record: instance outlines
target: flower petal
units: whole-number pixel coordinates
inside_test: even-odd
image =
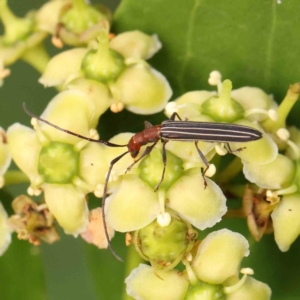
[[[113,88],[114,98],[124,104],[129,111],[140,114],[151,114],[159,112],[164,109],[165,106],[172,94],[171,88],[165,77],[160,73],[154,69],[141,63],[126,68],[120,75]]]
[[[206,178],[207,184],[206,189],[204,186],[203,178],[198,170],[195,173],[194,169],[190,174],[183,176],[167,191],[168,207],[174,210],[184,219],[188,221],[198,229],[203,230],[214,225],[221,220],[222,216],[226,213],[227,209],[226,204],[226,199],[221,190],[212,180]]]
[[[287,187],[291,185],[294,178],[296,169],[292,160],[285,156],[280,154],[278,154],[277,158],[268,164],[260,165],[243,161],[243,172],[245,176],[249,181],[258,185],[259,187],[269,189],[279,189]]]
[[[300,234],[300,194],[290,194],[292,195],[287,195],[282,198],[280,202],[271,215],[273,222],[275,240],[280,250],[284,252],[289,250],[290,246],[296,239]]]
[[[93,122],[94,110],[94,104],[87,98],[85,93],[74,90],[68,90],[60,93],[51,100],[41,116],[44,119],[62,128],[87,137],[91,128],[91,123]],[[40,126],[43,132],[54,141],[67,142],[65,143],[75,144],[82,139],[79,138],[61,131],[46,124],[42,123]]]
[[[246,280],[242,286],[237,290],[234,292],[227,294],[226,300],[254,300],[252,299],[259,300],[269,300],[271,299],[271,295],[272,293],[270,287],[266,284],[255,279],[249,276],[248,276]]]
[[[84,57],[89,50],[86,48],[77,48],[65,51],[53,57],[49,62],[42,76],[38,81],[46,87],[60,85],[65,83],[72,78],[80,77],[81,73],[81,64]]]
[[[263,133],[263,137],[259,140],[254,141],[245,143],[230,143],[231,149],[233,150],[246,147],[242,151],[236,152],[234,154],[244,160],[251,163],[260,164],[266,164],[274,160],[277,156],[278,152],[278,148],[276,144],[272,139],[267,133]],[[234,124],[249,126],[263,132],[263,129],[259,127],[259,125],[250,122],[246,120],[240,120]],[[256,150],[259,149],[259,151]]]
[[[161,49],[162,45],[158,38],[157,34],[150,36],[140,31],[136,30],[134,31],[130,31],[119,34],[110,41],[110,48],[120,53],[123,57],[128,58],[143,59],[147,59],[151,57],[160,49]]]
[[[165,108],[165,113],[169,118],[175,111],[179,115],[182,120],[188,119],[194,121],[194,117],[203,117],[203,122],[208,121],[206,122],[214,121],[207,116],[201,114],[201,106],[205,101],[211,97],[216,95],[216,92],[206,91],[193,91],[184,94],[180,97],[173,101],[168,103]]]
[[[155,300],[159,299],[170,300],[179,300],[183,299],[188,289],[189,283],[186,277],[175,270],[172,270],[164,272],[154,271],[152,267],[144,264],[140,264],[138,268],[134,269],[126,279],[125,281],[126,285],[126,290],[127,294],[131,296],[135,299],[146,300]]]
[[[61,12],[64,7],[71,4],[71,1],[67,0],[54,0],[44,4],[37,12],[36,15],[37,26],[40,30],[48,32],[52,34],[55,34],[59,23],[59,20],[61,16]]]
[[[203,160],[200,157],[196,147],[194,143],[192,142],[174,141],[172,141],[166,145],[166,149],[182,159],[187,161],[189,164],[190,162],[197,163],[200,167],[205,167]],[[205,156],[213,149],[214,149],[215,144],[214,143],[210,143],[199,141],[198,146],[201,151]]]
[[[8,128],[7,132],[7,136],[9,148],[12,156],[15,162],[22,171],[32,180],[38,175],[38,159],[41,148],[42,147],[37,138],[35,131],[29,128],[18,123],[16,123]]]
[[[249,252],[249,243],[241,234],[224,229],[210,233],[201,243],[196,256],[192,263],[192,267],[197,277],[202,281],[214,284],[220,284],[230,277],[236,275],[238,272],[239,266],[241,261],[244,256],[248,256]]]
[[[94,209],[90,212],[89,219],[89,224],[87,229],[85,232],[81,233],[81,237],[88,243],[91,243],[101,249],[109,247],[108,246],[108,242],[105,235],[102,217],[102,209],[98,207],[98,208]],[[110,240],[114,237],[114,230],[107,226],[108,233]]]
[[[89,222],[88,217],[88,210],[86,201],[85,196],[86,195],[79,191],[71,184],[65,184],[61,185],[57,184],[44,184],[45,201],[49,208],[49,209],[66,233],[75,235],[76,236],[81,233],[85,231],[87,227]]]
[[[111,196],[107,198],[107,204],[105,210],[108,224],[116,231],[124,232],[137,230],[147,225],[155,219],[159,212],[159,204],[157,194],[152,189],[136,176],[132,175],[124,177],[118,189]]]
[[[242,105],[245,110],[256,109],[261,109],[266,111],[274,107],[274,105],[275,101],[267,94],[261,89],[256,87],[247,87],[247,86],[232,91],[231,93],[231,97],[237,101]],[[259,120],[259,121],[263,120],[267,118],[267,116],[259,114],[250,115],[249,119],[254,120]]]
[[[6,140],[6,135],[1,126],[0,129],[0,176],[2,176],[7,170],[11,162],[11,155],[9,151],[9,147]]]
[[[101,83],[94,80],[89,80],[81,78],[72,81],[68,86],[69,89],[79,90],[85,93],[87,98],[89,98],[94,104],[94,118],[92,123],[91,121],[91,127],[96,127],[99,118],[110,106],[113,103],[113,99],[109,90],[107,86]]]
[[[11,242],[11,233],[12,231],[10,227],[8,226],[7,221],[8,217],[6,212],[3,206],[0,201],[0,256],[6,251],[8,247]]]
[[[106,146],[94,143],[90,143],[85,148],[81,150],[80,155],[79,167],[80,169],[79,174],[80,172],[80,178],[84,180],[88,184],[91,191],[96,189],[97,184],[104,184],[107,171],[108,171],[109,165],[108,161],[107,161],[105,156],[106,150]]]

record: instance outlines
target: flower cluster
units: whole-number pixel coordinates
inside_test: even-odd
[[[0,127],[0,188],[15,181],[30,181],[27,192],[31,197],[42,196],[36,201],[22,194],[11,203],[15,214],[9,217],[0,202],[0,254],[4,253],[11,240],[11,232],[16,231],[19,238],[38,246],[42,240],[51,244],[59,239],[55,224],[56,221],[68,235],[79,236],[100,248],[107,248],[116,231],[126,233],[126,244],[133,244],[136,251],[149,265],[141,264],[126,278],[127,293],[136,299],[228,299],[249,299],[268,300],[272,295],[268,285],[248,276],[254,274],[250,268],[240,268],[242,258],[249,255],[249,243],[241,234],[225,229],[212,232],[202,240],[198,240],[198,232],[214,226],[228,212],[225,194],[230,194],[242,198],[242,209],[237,212],[246,219],[250,232],[257,241],[266,233],[274,232],[275,240],[281,251],[287,251],[300,233],[300,188],[299,184],[300,132],[298,128],[286,126],[287,115],[298,98],[300,91],[300,83],[291,85],[279,107],[274,99],[259,88],[245,86],[233,91],[230,79],[223,80],[218,70],[210,73],[209,84],[217,87],[217,91],[191,91],[171,102],[172,91],[166,77],[146,63],[162,46],[156,34],[151,36],[139,31],[130,31],[115,35],[110,32],[111,13],[101,7],[91,5],[82,0],[53,0],[23,18],[17,18],[9,9],[5,0],[0,0],[0,16],[6,30],[0,40],[0,81],[10,73],[6,67],[21,58],[37,68],[43,74],[38,81],[46,87],[55,87],[60,91],[48,104],[40,117],[29,112],[33,129],[18,123],[12,124],[6,132]],[[101,140],[96,130],[99,118],[106,111],[120,112],[124,108],[134,113],[145,115],[164,111],[168,118],[175,115],[183,121],[236,124],[262,133],[262,138],[246,142],[217,142],[213,140],[189,142],[173,140],[160,142],[160,126],[155,140],[151,140],[143,131],[137,150],[132,148],[130,142],[137,136],[133,133],[121,133],[106,141]],[[52,43],[60,48],[65,44],[73,47],[49,59],[42,44],[48,33],[52,35]],[[88,199],[91,193],[106,202],[105,207],[89,210]],[[25,175],[17,178],[16,173],[6,173],[12,159]],[[243,193],[231,183],[238,174],[244,176]],[[231,163],[222,157],[231,153]],[[152,124],[145,122],[146,129],[152,128]]]

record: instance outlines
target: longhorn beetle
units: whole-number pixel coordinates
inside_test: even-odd
[[[107,195],[107,190],[109,178],[114,165],[124,156],[129,153],[133,159],[137,157],[142,146],[153,143],[146,148],[139,158],[135,160],[126,170],[127,172],[138,162],[150,153],[159,140],[163,142],[162,150],[163,170],[161,178],[154,191],[158,190],[164,178],[167,160],[166,149],[166,144],[170,141],[177,141],[194,142],[199,155],[206,167],[202,174],[204,181],[204,189],[207,186],[205,174],[209,167],[208,162],[198,146],[198,141],[213,142],[219,142],[226,143],[228,152],[233,152],[228,143],[231,142],[245,142],[254,141],[262,138],[262,132],[247,126],[224,123],[204,122],[182,121],[177,113],[173,113],[169,120],[164,121],[159,125],[154,126],[146,120],[144,131],[134,134],[126,145],[120,145],[101,140],[92,139],[62,128],[47,121],[37,116],[28,110],[25,103],[23,103],[23,108],[28,115],[57,129],[72,135],[89,141],[103,144],[112,147],[126,147],[129,149],[115,158],[110,162],[110,166],[106,176],[102,201],[102,216],[104,229],[109,248],[113,254],[118,260],[123,261],[115,252],[110,242],[105,217],[105,202]],[[244,148],[240,148],[234,151],[239,151]],[[175,120],[176,116],[179,120]]]

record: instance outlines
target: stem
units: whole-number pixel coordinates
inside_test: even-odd
[[[242,208],[238,209],[229,209],[224,216],[226,218],[244,218],[246,217],[244,212]]]
[[[19,171],[12,170],[7,172],[6,172],[4,176],[5,180],[5,185],[10,185],[24,183],[29,183],[30,181],[29,179],[23,172]]]
[[[134,245],[130,245],[127,252],[127,256],[125,262],[126,262],[125,271],[125,278],[128,277],[128,276],[132,270],[138,266],[143,260],[138,254],[135,249]],[[122,295],[123,293],[122,299],[125,300],[132,300],[133,298],[126,294],[126,286],[124,285],[123,291]]]
[[[25,51],[21,58],[26,62],[32,66],[39,72],[42,74],[44,71],[50,59],[49,56],[44,47],[42,44],[38,44],[38,45],[32,48],[31,48],[27,51]]]
[[[240,171],[241,171],[243,166],[240,159],[241,158],[235,157],[233,161],[222,171],[216,176],[216,181],[222,184],[230,182],[233,178],[235,178]]]
[[[73,8],[75,8],[79,11],[83,9],[85,9],[85,8],[87,5],[85,1],[86,0],[73,0]]]
[[[7,5],[7,1],[1,1],[0,4],[0,17],[2,21],[4,27],[6,28],[11,23],[18,19],[11,11]]]
[[[230,96],[232,88],[232,84],[230,80],[227,79],[223,81],[221,94],[220,97],[221,101],[224,103],[223,106],[227,105],[225,106],[231,107],[231,98]]]
[[[224,193],[228,193],[232,196],[235,196],[237,198],[242,198],[244,194],[245,190],[245,184],[225,184],[227,185],[222,185],[222,190],[226,192]]]
[[[292,85],[289,88],[285,97],[277,109],[278,117],[277,121],[274,121],[270,119],[268,119],[262,123],[263,127],[266,131],[272,132],[276,132],[278,129],[287,127],[286,126],[286,119],[290,111],[299,98],[300,88],[300,83],[296,83]]]

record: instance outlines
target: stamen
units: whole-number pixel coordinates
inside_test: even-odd
[[[250,268],[242,268],[240,271],[241,274],[248,275],[254,275],[254,270]]]
[[[74,150],[78,152],[80,152],[89,142],[89,141],[85,139],[82,139],[74,145]],[[97,129],[90,129],[89,134],[89,138],[95,139],[99,139],[99,135],[97,131],[95,130]]]
[[[168,104],[165,107],[165,113],[167,116],[171,116],[174,112],[179,112],[177,111],[178,105],[177,103],[173,101],[173,102],[166,103]]]
[[[276,191],[267,190],[266,193],[266,200],[272,205],[273,205],[279,202],[280,201],[280,197],[278,195]]]
[[[298,147],[293,141],[289,140],[287,141],[287,145],[291,148],[293,152],[295,157],[292,159],[298,160],[300,157],[300,152]]]
[[[290,137],[290,135],[289,131],[285,128],[282,128],[278,129],[276,133],[279,138],[283,141],[287,141]]]
[[[242,278],[235,284],[231,286],[225,287],[224,286],[223,291],[227,294],[233,293],[234,292],[238,290],[245,282],[247,278],[247,275],[253,275],[254,273],[254,271],[250,268],[244,268],[239,271],[243,274],[244,274]]]
[[[89,133],[89,137],[95,139],[99,139],[100,138],[99,134],[96,129],[92,129],[94,128],[90,129]]]
[[[278,117],[276,110],[270,109],[271,110],[266,110],[259,108],[253,108],[246,111],[245,110],[244,116],[247,117],[253,114],[260,114],[268,116],[271,120],[276,121],[277,121]]]
[[[191,253],[190,251],[189,253],[187,253],[185,257],[188,262],[191,262],[193,258],[192,254]]]
[[[221,94],[222,88],[222,76],[220,72],[216,70],[214,71],[212,71],[209,75],[208,83],[213,86],[217,86],[219,96]]]
[[[40,143],[41,143],[43,147],[44,146],[48,145],[50,142],[50,141],[46,135],[42,132],[40,125],[37,119],[33,118],[31,120],[31,123],[37,134],[38,139]]]
[[[218,155],[223,156],[227,154],[229,152],[225,149],[224,144],[225,143],[220,143],[222,144],[218,144],[215,146],[215,150]]]
[[[205,176],[210,177],[212,177],[216,172],[216,168],[214,164],[210,164],[205,174]]]
[[[95,191],[94,189],[94,194],[97,198],[101,198],[103,197],[104,189],[104,184],[98,184],[96,187]]]
[[[294,184],[289,187],[284,189],[278,190],[277,189],[277,194],[279,195],[283,195],[295,193],[298,189],[296,185]]]
[[[63,48],[64,45],[61,39],[57,36],[52,36],[51,41],[54,46],[59,49]]]
[[[21,229],[18,233],[18,234],[17,236],[19,240],[28,240],[29,238],[29,232],[25,229]]]
[[[110,108],[112,112],[116,113],[121,112],[124,108],[124,104],[121,102],[116,102],[112,104]]]
[[[42,190],[38,188],[35,188],[31,186],[29,186],[27,190],[27,193],[31,196],[39,196],[42,192]]]
[[[165,212],[166,213],[160,214],[157,216],[157,220],[158,224],[162,227],[168,227],[171,222],[171,217],[169,213]]]
[[[198,283],[198,279],[190,265],[188,260],[187,259],[183,259],[182,262],[185,265],[187,273],[188,278],[191,284],[192,285],[196,285]]]
[[[78,177],[76,177],[78,176],[74,177],[73,181],[72,181],[75,186],[83,191],[88,193],[90,190],[89,186],[82,180]]]
[[[48,209],[48,205],[45,203],[38,205],[37,210],[38,211],[40,211]]]
[[[277,121],[278,119],[278,114],[276,110],[272,109],[271,108],[268,112],[269,118],[274,121]]]

